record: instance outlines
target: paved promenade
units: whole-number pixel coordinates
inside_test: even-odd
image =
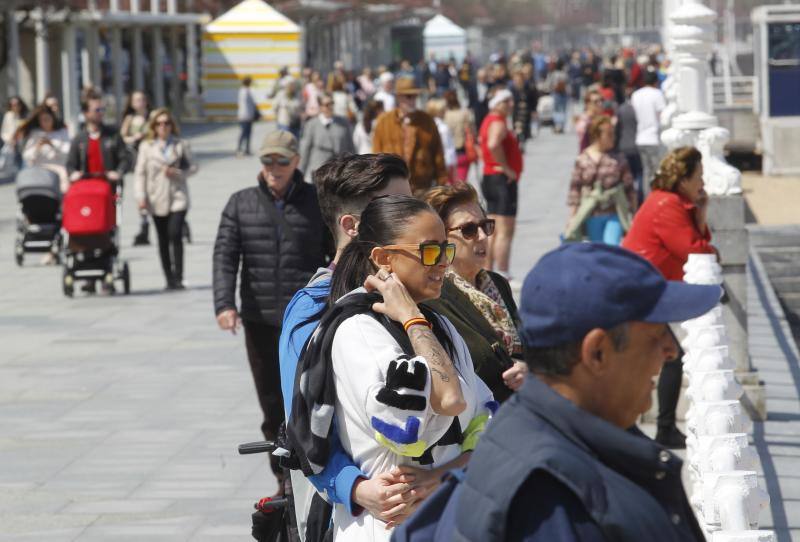
[[[276,490],[264,456],[237,456],[236,444],[259,438],[260,415],[241,338],[216,329],[211,302],[211,252],[220,211],[231,192],[253,183],[259,165],[255,158],[237,160],[230,155],[236,136],[235,127],[199,126],[187,130],[201,169],[191,181],[192,208],[188,216],[195,242],[186,248],[187,292],[164,293],[156,246],[131,248],[137,222],[132,195],[126,196],[122,254],[131,263],[133,295],[63,298],[60,284],[61,268],[38,266],[32,257],[21,270],[12,263],[15,201],[12,185],[0,186],[0,257],[0,338],[0,540],[95,541],[248,541],[253,501]],[[800,426],[797,355],[792,358],[773,307],[762,301],[772,291],[764,284],[750,295],[755,362],[768,384],[772,421],[756,426],[756,443],[774,504],[761,525],[800,528],[800,485],[797,478]],[[574,135],[554,135],[548,129],[528,145],[521,194],[519,224],[512,257],[512,275],[520,281],[542,253],[556,246],[566,218],[565,200],[569,175],[577,147]],[[254,131],[254,150],[266,127],[261,123]],[[781,541],[790,540],[788,531],[782,531]]]

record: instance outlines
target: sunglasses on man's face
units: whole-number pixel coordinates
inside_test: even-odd
[[[460,230],[461,234],[465,240],[471,240],[477,238],[479,227],[487,237],[492,235],[495,229],[495,219],[485,219],[479,222],[471,222],[452,228],[448,228],[447,232],[458,230]]]
[[[452,264],[456,252],[456,248],[455,244],[445,242],[441,243],[429,242],[418,244],[406,244],[386,245],[382,248],[389,250],[413,250],[415,249],[419,251],[421,261],[424,266],[434,266],[440,263],[444,256],[448,265]]]
[[[262,164],[266,166],[271,166],[276,165],[285,167],[291,163],[291,159],[284,157],[280,157],[276,159],[268,156],[265,156],[260,158]]]

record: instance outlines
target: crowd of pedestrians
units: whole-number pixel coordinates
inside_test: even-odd
[[[306,541],[447,540],[702,540],[680,480],[680,460],[664,449],[686,446],[674,416],[682,377],[679,329],[667,324],[702,315],[720,300],[718,287],[681,285],[681,269],[691,252],[715,253],[707,223],[700,152],[687,146],[665,154],[659,143],[660,115],[667,105],[659,88],[665,66],[656,53],[638,57],[627,49],[604,58],[590,50],[548,54],[536,51],[495,57],[486,65],[425,60],[351,74],[338,62],[327,75],[307,68],[298,79],[283,69],[270,93],[276,125],[258,146],[252,186],[232,194],[222,210],[213,252],[213,302],[218,327],[235,335],[241,328],[263,419],[263,438],[278,442],[286,454],[269,456],[281,496],[290,497],[290,536]],[[189,178],[198,168],[170,110],[151,109],[145,93],[131,93],[119,129],[106,125],[103,96],[88,88],[81,98],[82,123],[71,140],[52,96],[29,112],[21,99],[12,97],[2,121],[2,139],[19,166],[45,168],[58,173],[64,192],[85,177],[100,177],[119,186],[129,172],[142,223],[134,244],[149,244],[149,220],[154,223],[167,290],[184,288],[183,248],[190,205]],[[577,159],[567,184],[569,215],[560,247],[545,255],[528,274],[515,301],[509,271],[526,147],[546,121],[557,135],[576,131]],[[250,155],[253,124],[262,116],[249,78],[243,79],[238,96],[236,156]],[[639,416],[649,409],[654,386],[660,402],[655,443],[634,428]]]
[[[702,540],[680,480],[681,461],[665,449],[686,447],[674,417],[682,373],[678,328],[667,325],[704,314],[719,301],[719,287],[680,284],[681,268],[691,252],[715,252],[707,227],[700,152],[685,146],[664,155],[658,141],[664,101],[659,87],[664,68],[656,54],[640,56],[625,50],[603,59],[590,50],[549,56],[536,52],[494,58],[484,67],[435,61],[362,71],[356,78],[338,62],[328,75],[305,69],[301,81],[282,71],[273,96],[289,95],[295,103],[263,141],[257,185],[234,194],[223,211],[214,251],[214,301],[219,326],[234,333],[243,322],[247,352],[264,418],[262,433],[284,451],[270,458],[282,495],[291,499],[289,536],[312,542],[330,536],[335,540]],[[544,256],[525,278],[517,305],[508,274],[526,143],[534,138],[546,112],[557,135],[574,125],[578,154],[568,185],[569,218],[560,247]],[[652,441],[634,427],[650,406],[654,387],[659,401],[658,434]],[[242,308],[235,303],[238,282]],[[239,120],[250,106],[244,99]]]
[[[183,289],[183,241],[191,239],[186,220],[190,200],[187,178],[197,170],[187,141],[179,138],[179,125],[167,108],[151,110],[147,97],[142,91],[133,91],[124,104],[121,126],[117,127],[106,122],[106,99],[100,90],[90,86],[81,91],[79,125],[71,127],[75,135],[71,138],[56,97],[50,94],[30,112],[20,97],[11,97],[2,124],[1,170],[11,163],[13,172],[26,168],[49,170],[57,175],[62,196],[66,196],[73,184],[85,179],[102,179],[112,184],[114,192],[121,196],[126,174],[133,174],[133,191],[141,217],[140,230],[134,237],[133,245],[149,245],[149,220],[154,223],[158,239],[159,253],[168,291]],[[78,251],[108,248],[111,238],[104,236],[69,237],[69,250]],[[46,252],[42,260],[45,265],[58,262],[57,252]],[[84,290],[91,293],[96,290],[94,281],[84,284]]]

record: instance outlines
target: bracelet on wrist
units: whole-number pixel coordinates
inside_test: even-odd
[[[427,327],[428,329],[432,329],[432,324],[426,319],[422,317],[416,317],[410,319],[403,323],[403,327],[406,332],[408,332],[410,328],[416,325],[421,325]]]

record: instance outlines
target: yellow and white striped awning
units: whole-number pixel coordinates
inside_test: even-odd
[[[300,27],[262,0],[244,0],[230,10],[207,25],[203,37],[203,51],[204,103],[207,115],[211,117],[230,118],[236,115],[238,90],[242,79],[247,75],[253,79],[252,89],[259,108],[265,114],[272,108],[266,96],[277,79],[279,70],[287,65],[292,73],[299,76],[301,35]]]

